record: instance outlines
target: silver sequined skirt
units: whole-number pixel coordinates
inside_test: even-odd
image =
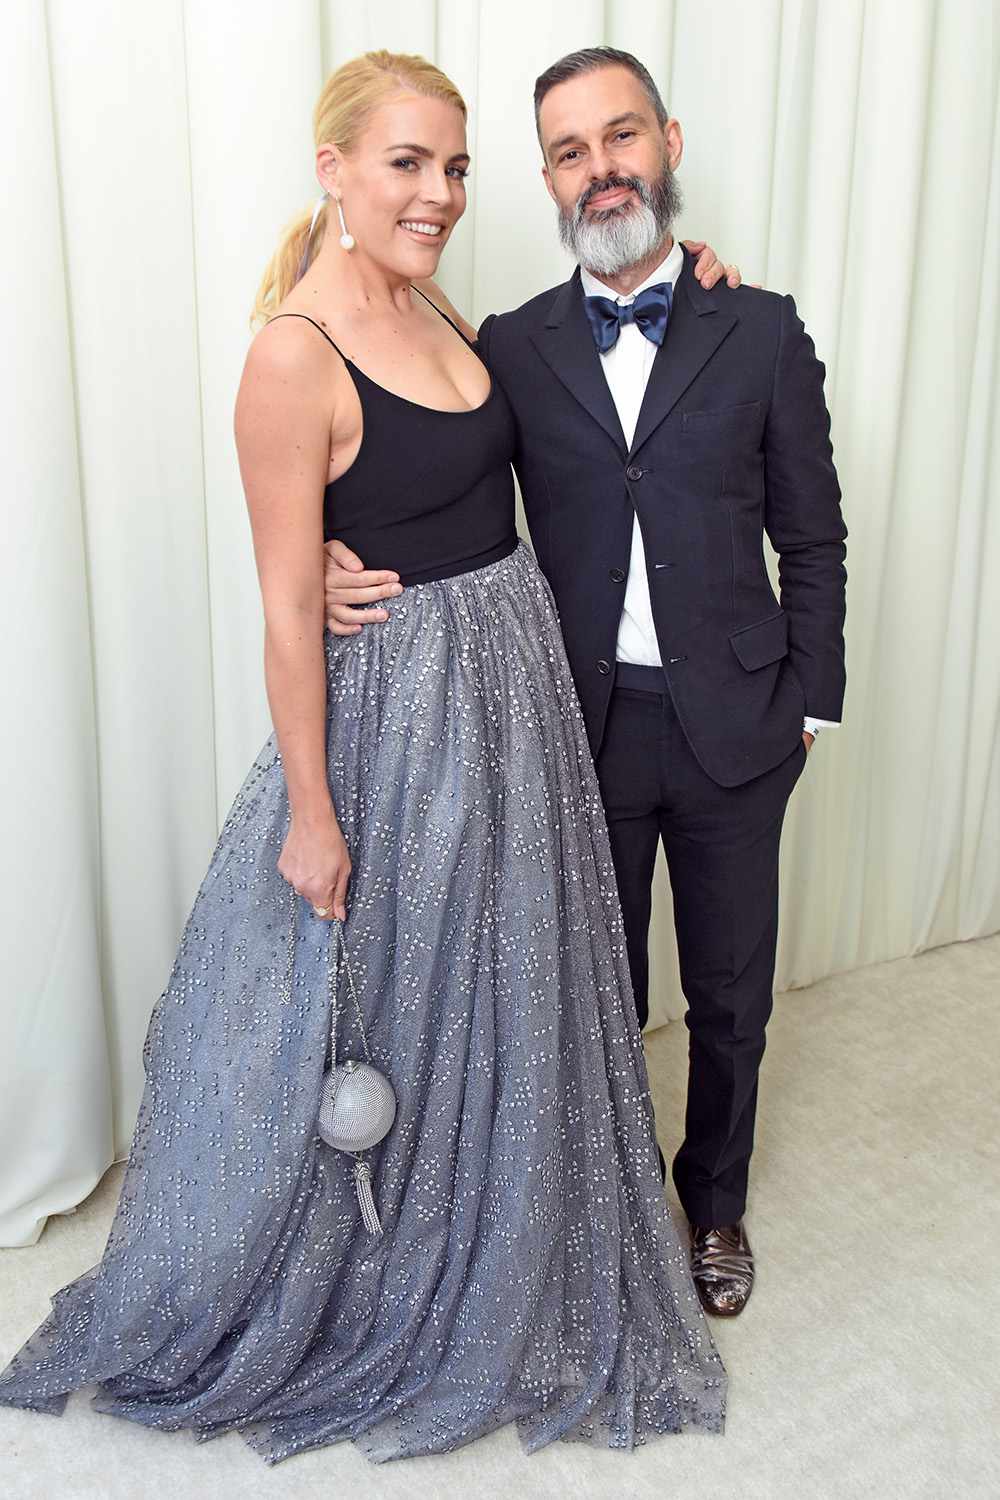
[[[145,1088],[114,1220],[101,1262],[54,1295],[50,1315],[0,1374],[0,1403],[60,1414],[70,1391],[94,1382],[93,1407],[159,1429],[191,1429],[199,1441],[236,1429],[271,1464],[302,1450],[349,1439],[373,1462],[452,1449],[513,1420],[528,1452],[559,1438],[627,1449],[657,1433],[723,1428],[727,1379],[689,1277],[686,1250],[666,1210],[610,850],[593,764],[548,585],[523,542],[510,557],[469,574],[412,587],[387,605],[390,618],[350,638],[327,635],[329,784],[353,860],[345,934],[376,1064],[391,1076],[399,1107],[392,1131],[371,1156],[384,1237],[373,1240],[361,1224],[349,1159],[320,1141],[315,1118],[329,1034],[326,964],[330,928],[300,899],[292,997],[283,996],[290,889],[276,869],[289,815],[281,758],[272,734],[236,796],[186,924],[168,985],[153,1009],[144,1046]],[[358,1041],[342,1016],[344,1045]]]

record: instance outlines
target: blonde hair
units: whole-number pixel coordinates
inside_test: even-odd
[[[467,109],[464,99],[450,79],[424,57],[379,50],[365,53],[336,69],[325,82],[313,112],[314,145],[335,144],[346,154],[352,150],[372,114],[379,105],[403,89],[454,104],[467,120]],[[289,222],[260,282],[249,323],[253,329],[267,321],[295,284],[308,235],[313,212],[309,207]],[[324,240],[329,200],[319,213],[311,239],[311,255],[315,255]]]

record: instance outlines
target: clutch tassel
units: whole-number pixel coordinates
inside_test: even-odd
[[[360,1159],[356,1161],[354,1172],[357,1192],[363,1222],[369,1233],[375,1236],[381,1236],[383,1231],[374,1200],[372,1189],[372,1177],[370,1164]]]

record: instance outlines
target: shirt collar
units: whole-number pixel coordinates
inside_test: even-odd
[[[582,288],[585,296],[601,295],[623,305],[631,303],[637,295],[651,285],[668,281],[673,287],[683,268],[683,253],[679,241],[675,239],[672,248],[665,258],[631,294],[623,295],[616,292],[601,281],[584,267],[580,267]]]

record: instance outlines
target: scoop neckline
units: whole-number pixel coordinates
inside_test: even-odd
[[[483,411],[495,394],[495,381],[491,371],[480,356],[476,356],[487,370],[490,381],[488,393],[481,403],[475,407],[450,409],[431,407],[423,403],[418,403],[395,392],[375,381],[348,356],[342,354],[343,361],[371,385],[389,397],[419,410],[435,414],[450,416],[469,416]]]

